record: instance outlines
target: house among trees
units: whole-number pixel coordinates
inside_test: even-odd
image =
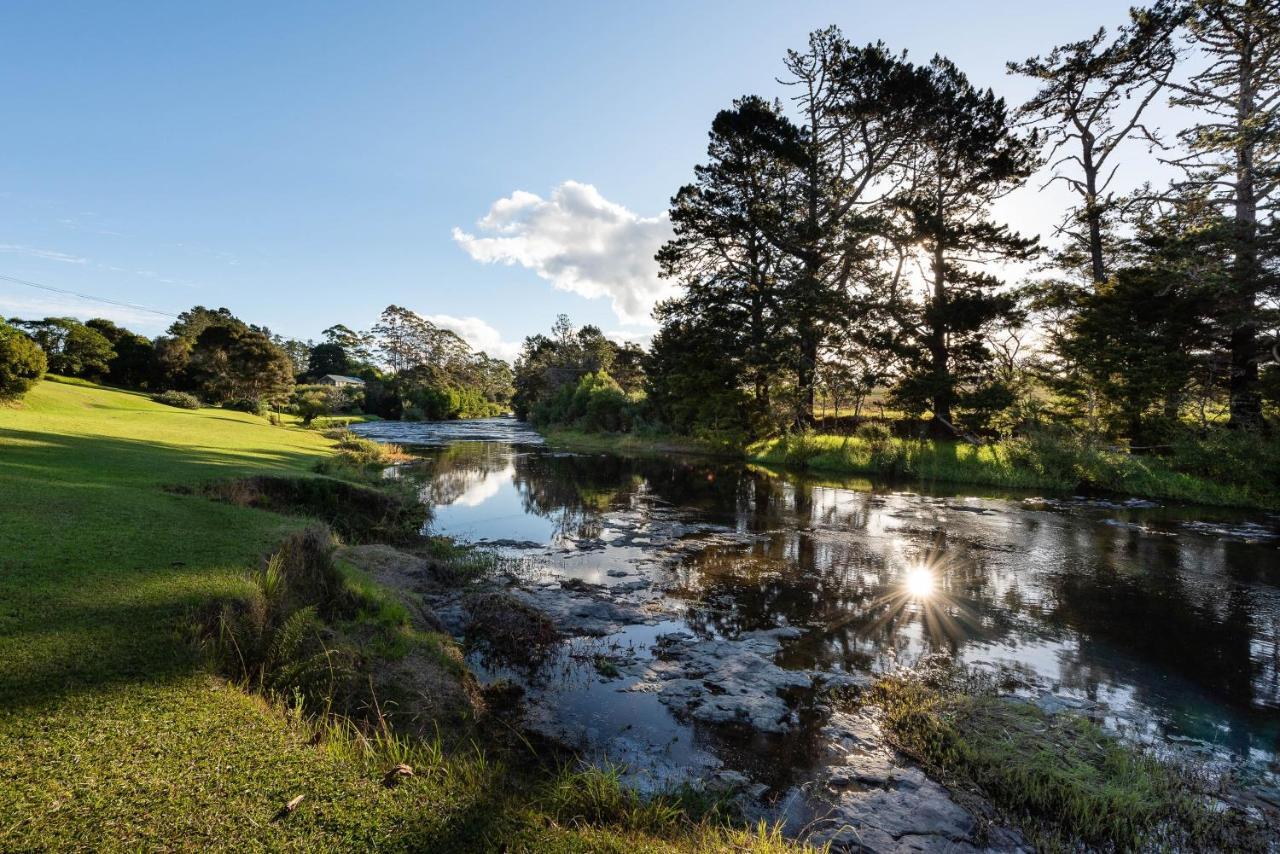
[[[331,374],[327,374],[318,379],[317,384],[335,387],[364,387],[365,381],[359,378],[343,375]]]

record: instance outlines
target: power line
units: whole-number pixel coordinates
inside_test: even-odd
[[[168,312],[136,304],[81,293],[44,284],[0,274],[0,281],[5,281],[49,292],[75,297],[81,299],[150,313],[176,319],[178,315]]]

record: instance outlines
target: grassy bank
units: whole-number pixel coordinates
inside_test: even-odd
[[[428,740],[358,738],[321,718],[285,714],[281,707],[215,676],[187,634],[193,615],[212,602],[251,601],[260,591],[248,570],[309,520],[266,510],[255,502],[276,478],[313,477],[318,463],[330,457],[333,443],[317,432],[269,425],[265,419],[226,410],[181,410],[158,404],[141,395],[76,384],[44,382],[19,406],[0,409],[0,818],[0,850],[234,849],[363,850],[725,850],[734,847],[781,848],[776,836],[693,822],[680,811],[635,804],[614,787],[575,776],[513,783],[498,757]],[[363,578],[347,576],[371,604],[362,619],[394,624],[403,614],[378,604]],[[261,494],[209,495],[207,484],[253,478]],[[383,782],[391,760],[415,763],[419,773],[392,787]],[[594,791],[584,804],[563,794]],[[295,810],[282,808],[301,795]]]
[[[1188,446],[1165,456],[1131,454],[1123,450],[1066,436],[1021,438],[978,445],[956,441],[904,439],[886,436],[801,434],[761,440],[743,448],[667,434],[647,435],[592,433],[566,428],[541,429],[550,446],[584,452],[608,452],[636,455],[700,454],[742,459],[755,464],[831,476],[859,475],[892,481],[984,486],[996,488],[1108,494],[1227,507],[1274,509],[1280,506],[1280,491],[1270,473],[1280,465],[1275,459],[1261,466],[1256,448],[1236,439],[1202,447]],[[1268,445],[1269,457],[1280,456],[1280,452]]]
[[[588,432],[571,428],[554,427],[538,429],[549,446],[582,452],[598,452],[643,455],[691,454],[740,458],[743,453],[741,449],[733,446],[671,434],[631,434]]]
[[[1168,850],[1265,851],[1268,845],[1269,831],[1248,819],[1242,811],[1222,806],[1208,780],[1117,741],[1095,724],[1074,713],[1047,714],[1035,705],[997,695],[995,688],[962,669],[945,664],[883,677],[869,697],[884,712],[884,727],[892,743],[918,760],[962,799],[975,796],[996,806],[1003,819],[1019,825],[1039,850]]]
[[[1066,437],[1030,437],[979,445],[962,442],[855,436],[804,435],[771,439],[753,444],[746,450],[749,461],[820,472],[862,474],[885,478],[1041,490],[1101,492],[1137,497],[1246,508],[1273,508],[1280,505],[1275,485],[1257,476],[1256,467],[1243,459],[1234,467],[1225,455],[1206,466],[1198,450],[1195,456],[1142,456]],[[1219,464],[1226,470],[1214,476],[1206,472]]]

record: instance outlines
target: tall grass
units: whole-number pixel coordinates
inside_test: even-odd
[[[885,730],[893,742],[959,791],[976,788],[1028,834],[1039,849],[1060,850],[1266,850],[1265,832],[1238,812],[1222,808],[1206,781],[1112,738],[1093,723],[1075,714],[1047,715],[1034,705],[995,695],[992,691],[946,667],[929,671],[905,671],[884,677],[871,692],[870,701],[883,709]]]
[[[748,447],[748,459],[757,463],[806,469],[818,472],[864,474],[889,479],[993,486],[1014,489],[1045,489],[1059,491],[1094,491],[1223,506],[1280,507],[1280,487],[1273,481],[1257,477],[1243,460],[1231,468],[1210,466],[1208,459],[1223,459],[1221,455],[1202,451],[1194,457],[1187,448],[1166,456],[1138,456],[1123,449],[1064,433],[1042,433],[986,444],[892,437],[882,429],[869,428],[847,437],[804,433],[763,440]]]

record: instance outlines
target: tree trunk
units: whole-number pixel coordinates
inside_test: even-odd
[[[799,363],[797,369],[797,398],[796,427],[807,428],[814,426],[816,397],[816,368],[818,353],[818,337],[814,329],[805,329],[801,337]]]
[[[1234,292],[1230,301],[1231,309],[1230,359],[1231,371],[1229,379],[1230,411],[1229,426],[1236,429],[1257,430],[1262,426],[1261,401],[1257,388],[1258,380],[1256,317],[1256,295],[1259,275],[1257,251],[1257,206],[1252,141],[1248,136],[1248,124],[1257,118],[1252,79],[1253,71],[1250,52],[1245,50],[1239,64],[1239,83],[1237,113],[1237,134],[1234,234],[1236,243],[1231,277]]]
[[[930,355],[933,390],[933,410],[935,422],[931,429],[937,434],[951,434],[952,414],[952,390],[946,332],[945,250],[943,236],[939,233],[936,239],[932,261],[933,293],[929,313],[929,331],[927,346]],[[942,204],[940,199],[938,213],[938,222],[940,231],[943,220]]]
[[[1093,147],[1094,137],[1086,130],[1081,137],[1082,151],[1081,163],[1083,168],[1085,188],[1085,214],[1088,232],[1088,247],[1092,278],[1095,285],[1106,280],[1106,270],[1104,262],[1102,230],[1102,209],[1099,203],[1097,183],[1098,169],[1093,160]]]

